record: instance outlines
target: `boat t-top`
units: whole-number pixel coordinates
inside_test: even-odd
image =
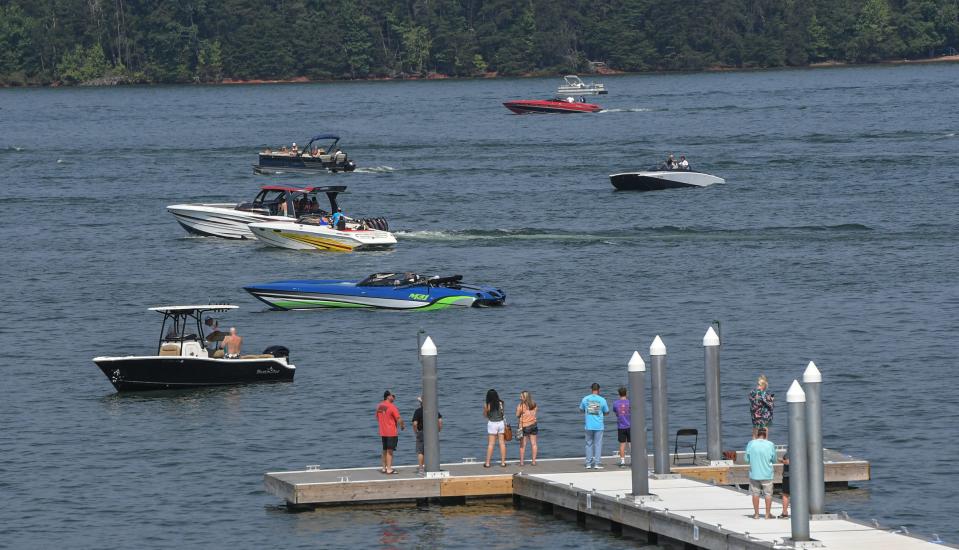
[[[687,163],[683,164],[674,163],[671,154],[669,159],[661,165],[652,167],[646,171],[617,173],[609,176],[612,184],[617,190],[638,191],[649,191],[688,187],[704,187],[718,183],[726,183],[723,178],[692,170]]]
[[[258,162],[253,168],[255,174],[299,173],[315,173],[319,171],[340,172],[350,172],[356,170],[356,164],[337,145],[340,139],[339,135],[329,134],[320,134],[312,137],[303,148],[297,146],[295,142],[288,148],[284,146],[277,150],[267,148],[259,153]]]
[[[344,215],[336,200],[337,194],[345,192],[344,187],[336,192],[329,192],[331,215],[321,212],[304,214],[291,223],[287,221],[268,221],[251,223],[249,227],[256,239],[265,244],[277,247],[298,250],[315,250],[339,252],[390,248],[397,243],[397,239],[389,230],[388,222],[382,218],[355,218]]]
[[[202,319],[203,314],[235,310],[238,306],[224,304],[165,306],[148,308],[164,315],[155,355],[100,357],[92,359],[118,391],[127,391],[198,387],[269,381],[292,381],[296,367],[289,361],[289,351],[284,346],[270,346],[261,354],[228,357],[218,343],[224,340],[226,333],[217,331],[205,335]]]
[[[254,222],[292,222],[304,215],[328,216],[337,210],[336,195],[345,191],[347,186],[318,186],[296,187],[277,185],[267,185],[262,188],[252,201],[241,203],[207,203],[170,205],[167,209],[187,232],[197,235],[237,239],[253,239],[254,236],[248,225]],[[380,229],[387,229],[387,221],[382,219],[363,220],[367,225]],[[320,207],[317,197],[320,193],[326,194],[329,205],[329,210]]]
[[[557,88],[557,96],[584,95],[603,95],[608,94],[604,84],[592,82],[587,84],[578,75],[566,75],[564,78],[565,83]]]

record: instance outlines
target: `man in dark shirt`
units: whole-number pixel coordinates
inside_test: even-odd
[[[421,473],[425,471],[424,443],[423,436],[423,416],[422,397],[418,396],[419,407],[415,411],[411,420],[416,438],[416,450],[418,458],[418,472]],[[438,412],[438,429],[442,430],[442,415]]]

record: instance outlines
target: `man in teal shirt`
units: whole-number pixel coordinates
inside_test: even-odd
[[[586,469],[602,469],[601,457],[602,439],[604,431],[604,416],[609,414],[609,407],[607,401],[599,395],[600,387],[598,383],[592,383],[591,388],[591,393],[583,398],[579,407],[585,414],[585,431]]]
[[[766,519],[772,519],[771,508],[771,499],[773,487],[773,466],[777,458],[775,445],[767,439],[767,432],[765,428],[759,428],[757,432],[757,438],[750,441],[746,448],[745,453],[746,462],[750,465],[749,475],[750,481],[750,489],[754,511],[754,519],[759,519],[759,502],[761,494],[765,496]]]

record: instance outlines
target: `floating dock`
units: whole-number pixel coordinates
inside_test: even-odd
[[[509,497],[513,495],[512,484],[514,474],[560,474],[584,472],[583,458],[565,458],[561,459],[540,459],[534,467],[528,463],[521,468],[516,461],[509,461],[505,468],[494,462],[492,468],[484,468],[482,463],[470,461],[442,465],[442,477],[426,477],[417,473],[415,466],[397,466],[398,474],[388,475],[381,473],[378,468],[328,469],[308,466],[306,470],[268,473],[264,477],[267,491],[284,500],[292,507],[323,505],[352,505],[367,502],[408,501],[473,497]],[[748,485],[748,468],[740,452],[736,460],[713,465],[701,458],[694,461],[692,454],[679,453],[678,457],[671,454],[672,472],[683,476],[718,485]],[[830,487],[843,487],[854,481],[870,480],[870,462],[827,449],[825,453],[825,480]],[[617,469],[618,457],[610,456],[605,458],[607,469]],[[776,481],[780,481],[781,467],[776,467]]]
[[[835,515],[812,516],[810,523],[811,541],[793,543],[789,540],[791,529],[788,519],[754,519],[750,495],[744,491],[675,476],[665,479],[650,478],[649,483],[651,496],[631,497],[631,472],[618,470],[567,474],[518,474],[513,480],[514,500],[521,508],[533,504],[541,511],[576,522],[589,528],[606,530],[665,548],[699,548],[711,550],[797,548],[821,548],[851,550],[912,550],[940,548],[944,545],[894,531],[878,528]],[[778,502],[773,505],[774,513],[781,508]]]
[[[377,468],[322,469],[316,465],[297,471],[267,473],[264,480],[267,491],[285,501],[290,509],[336,506],[373,505],[390,502],[462,504],[471,499],[511,497],[515,505],[548,513],[596,529],[601,529],[666,548],[703,549],[839,548],[845,550],[880,550],[954,547],[832,515],[814,516],[809,526],[813,541],[790,544],[790,520],[780,519],[752,519],[751,496],[737,486],[748,484],[748,466],[742,463],[741,452],[735,461],[713,464],[688,454],[671,457],[672,475],[650,477],[650,496],[632,498],[630,469],[617,467],[618,457],[605,457],[605,470],[584,470],[583,458],[540,459],[535,466],[510,461],[505,468],[496,463],[489,469],[474,460],[442,465],[442,471],[428,475],[417,473],[416,466],[396,466],[398,474],[386,475]],[[828,486],[839,487],[871,478],[869,462],[827,449],[825,453],[825,478]],[[778,516],[781,507],[777,501],[772,507]],[[781,475],[781,467],[776,467],[777,482]]]

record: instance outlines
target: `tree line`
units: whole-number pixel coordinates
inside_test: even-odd
[[[959,0],[1,0],[0,11],[0,85],[102,82],[178,83],[260,79],[348,79],[427,76],[431,73],[454,76],[584,72],[597,60],[613,70],[634,71],[801,66],[830,60],[860,63],[897,58],[922,58],[956,52],[959,47]]]

